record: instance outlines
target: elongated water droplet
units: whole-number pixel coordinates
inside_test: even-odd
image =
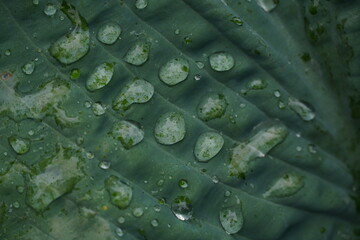
[[[179,196],[175,198],[171,205],[171,209],[175,216],[180,220],[184,221],[189,220],[192,216],[193,213],[192,206],[191,202],[189,198],[185,196]]]
[[[116,139],[119,140],[125,149],[129,149],[142,141],[144,137],[144,131],[143,131],[138,123],[134,121],[130,121],[122,120],[116,123],[115,123],[111,131],[111,135]]]
[[[222,117],[224,114],[228,104],[227,103],[225,96],[223,94],[213,93],[203,97],[199,104],[197,108],[197,111],[198,117],[204,121],[208,121],[213,119]]]
[[[127,110],[132,104],[137,103],[145,103],[149,101],[152,97],[154,93],[154,89],[153,85],[146,81],[142,79],[134,79],[134,80],[125,85],[124,87],[119,94],[113,101],[113,109],[116,110]]]
[[[124,234],[122,229],[118,227],[115,229],[115,231],[116,235],[120,237],[122,237]]]
[[[167,84],[167,85],[172,86],[177,84],[183,81],[188,77],[189,71],[189,64],[187,60],[183,58],[176,58],[170,60],[161,67],[159,71],[159,76],[160,80]]]
[[[31,61],[27,63],[22,66],[22,70],[24,74],[29,75],[30,75],[34,72],[35,68],[35,62],[33,61]]]
[[[275,90],[274,92],[274,96],[277,98],[278,98],[282,95],[281,94],[279,90]]]
[[[233,57],[229,53],[223,52],[217,52],[210,55],[209,60],[211,68],[216,71],[223,72],[223,71],[227,71],[233,68],[235,64],[235,61]]]
[[[130,64],[137,66],[139,66],[143,64],[148,60],[150,48],[150,44],[146,42],[137,42],[128,50],[123,59],[124,59],[124,61]]]
[[[240,231],[243,225],[244,220],[242,214],[241,205],[235,205],[231,207],[222,208],[219,215],[221,224],[227,234],[234,234]]]
[[[304,102],[292,97],[290,97],[288,103],[289,107],[295,112],[305,121],[310,121],[314,119],[315,118],[315,114],[311,108]]]
[[[100,42],[105,44],[110,45],[115,43],[119,37],[122,31],[121,27],[116,23],[112,22],[108,23],[107,23],[101,26],[97,33],[97,38]]]
[[[114,70],[114,64],[110,63],[104,63],[96,67],[94,71],[87,80],[86,85],[88,90],[93,91],[100,89],[106,86],[111,80],[113,76]]]
[[[256,0],[257,3],[264,11],[269,12],[270,12],[275,9],[278,4],[279,0]]]
[[[140,207],[136,207],[138,208],[134,208],[132,212],[135,217],[141,217],[142,216],[144,212],[142,208]]]
[[[242,178],[252,167],[252,160],[259,157],[263,157],[272,149],[277,145],[281,143],[286,138],[288,134],[288,130],[286,126],[281,122],[277,120],[273,120],[275,121],[266,122],[257,127],[260,128],[251,138],[246,141],[239,144],[232,149],[230,166],[229,164],[230,175],[236,175]]]
[[[73,80],[75,80],[79,78],[81,74],[81,73],[80,69],[76,68],[74,69],[72,69],[70,73],[70,78]]]
[[[57,9],[55,5],[50,3],[49,3],[45,6],[44,13],[48,16],[53,16],[57,11]]]
[[[101,169],[106,170],[110,168],[111,164],[111,162],[107,161],[103,161],[99,162],[99,165],[98,165]]]
[[[8,139],[9,143],[15,152],[20,155],[24,154],[28,152],[30,148],[30,140],[16,136],[12,136]]]
[[[111,201],[111,203],[120,208],[120,209],[124,209],[128,207],[130,204],[132,197],[133,193],[132,192],[132,188],[128,185],[120,180],[118,177],[114,176],[110,176],[105,182],[105,186],[109,194]]]
[[[220,134],[212,132],[201,134],[197,141],[195,147],[194,153],[197,159],[201,162],[206,162],[208,161],[218,154],[222,148],[224,143],[224,139],[223,138]]]
[[[182,140],[185,136],[186,131],[185,126],[185,121],[183,117],[180,113],[176,112],[169,112],[164,114],[157,120],[154,132],[155,137],[158,142],[165,145],[171,145],[176,143]]]
[[[263,194],[263,197],[270,198],[274,197],[279,198],[288,197],[293,195],[299,191],[304,185],[303,177],[293,173],[289,174],[286,174],[282,177],[280,178],[274,183],[273,184],[268,191]]]
[[[135,5],[136,8],[140,10],[145,9],[147,7],[148,3],[148,1],[146,0],[136,0]]]
[[[251,81],[248,84],[248,88],[252,90],[260,90],[266,88],[267,84],[264,80],[260,79],[255,79]]]
[[[158,227],[159,223],[157,219],[153,219],[152,221],[151,219],[151,225],[154,227]]]
[[[93,113],[97,116],[99,116],[103,115],[106,111],[106,107],[99,102],[97,102],[92,105],[92,109]]]

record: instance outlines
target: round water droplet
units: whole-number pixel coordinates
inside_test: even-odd
[[[135,217],[141,217],[144,213],[143,209],[140,207],[136,207],[138,208],[134,208],[132,212]]]
[[[242,109],[244,109],[246,106],[246,104],[244,103],[242,103],[238,106]]]
[[[260,90],[266,88],[267,84],[264,80],[260,79],[255,79],[251,81],[248,84],[248,88],[252,90]]]
[[[10,56],[11,54],[11,50],[10,49],[6,49],[4,53],[6,56]]]
[[[119,217],[118,219],[118,223],[123,224],[125,222],[125,218],[123,217]]]
[[[98,102],[96,104],[95,102],[92,106],[92,110],[93,112],[96,116],[100,116],[102,115],[106,112],[106,108],[105,106]]]
[[[12,205],[13,207],[17,209],[18,208],[20,207],[20,203],[17,201],[15,201]]]
[[[114,125],[111,131],[111,135],[116,139],[119,140],[125,149],[129,149],[142,141],[144,137],[144,131],[143,131],[138,123],[134,121],[129,121],[123,120],[114,124]]]
[[[48,16],[53,16],[57,11],[57,9],[55,5],[50,3],[49,3],[45,6],[44,13]]]
[[[111,203],[121,209],[123,209],[127,208],[130,204],[132,197],[132,188],[115,176],[110,176],[110,177],[106,179],[105,184],[106,189],[110,195]]]
[[[115,229],[115,231],[116,235],[120,237],[122,237],[124,234],[122,229],[118,227]]]
[[[165,198],[161,198],[158,200],[159,204],[163,205],[166,204],[166,199]]]
[[[34,0],[32,1],[34,5],[38,5],[39,4],[39,0]]]
[[[22,66],[22,70],[24,74],[29,75],[30,75],[34,72],[35,68],[35,62],[31,61],[27,63]]]
[[[157,206],[154,206],[154,211],[156,212],[160,212],[161,211],[161,207],[159,205],[155,205]]]
[[[231,194],[231,192],[227,190],[227,192],[226,190],[224,195],[226,196],[224,197],[229,197]]]
[[[233,68],[235,64],[235,60],[234,59],[229,53],[223,52],[218,52],[211,55],[210,55],[209,59],[210,65],[213,70],[221,72],[223,71],[227,71]]]
[[[8,138],[9,143],[15,152],[20,155],[27,153],[30,149],[30,140],[16,136],[12,136]]]
[[[298,152],[302,151],[302,148],[299,146],[297,146],[296,149]]]
[[[192,208],[191,202],[189,198],[185,196],[179,196],[175,198],[171,205],[171,209],[174,214],[178,219],[183,221],[188,220],[191,218],[193,213]]]
[[[213,183],[217,184],[218,182],[219,184],[219,180],[217,176],[215,175],[211,177],[213,178],[212,179]]]
[[[308,151],[313,154],[316,154],[317,152],[316,147],[315,149],[315,145],[311,144],[309,144],[308,147]]]
[[[164,114],[157,120],[155,127],[154,134],[157,141],[162,144],[167,145],[171,145],[176,143],[182,140],[185,136],[186,131],[185,126],[185,121],[183,117],[180,113],[176,112],[168,112]]]
[[[183,58],[176,58],[170,60],[161,67],[159,71],[159,76],[160,80],[167,84],[167,85],[172,86],[177,84],[183,81],[188,77],[189,71],[189,64],[187,60]]]
[[[290,96],[288,104],[290,108],[295,112],[305,121],[310,121],[314,119],[315,118],[315,114],[309,105],[295,98],[291,97]]]
[[[183,179],[182,179],[180,180],[179,180],[178,184],[180,188],[186,189],[188,187],[188,183],[187,180]]]
[[[242,212],[240,206],[233,206],[235,207],[223,208],[220,212],[220,221],[222,226],[226,232],[226,233],[230,234],[234,234],[241,230],[241,229],[243,225],[243,217]]]
[[[146,0],[136,0],[135,5],[136,8],[142,10],[140,9],[145,9],[147,7],[148,3],[148,1]]]
[[[87,152],[86,155],[86,156],[88,159],[92,159],[96,156],[91,152]]]
[[[198,139],[196,143],[194,153],[197,159],[201,162],[206,162],[208,161],[218,154],[222,148],[224,143],[224,139],[223,138],[220,134],[212,132],[208,132],[201,135]]]
[[[84,106],[86,108],[90,108],[92,106],[91,102],[87,101],[85,101]]]
[[[180,29],[176,29],[174,33],[177,35],[181,34],[180,33]]]
[[[241,26],[243,25],[243,21],[238,17],[233,17],[231,20],[231,22],[235,23],[236,25]]]
[[[30,136],[33,136],[35,132],[33,130],[29,130],[28,133]]]
[[[130,64],[137,66],[139,66],[143,64],[148,60],[150,48],[150,44],[146,42],[137,42],[128,50],[123,59],[124,59],[124,61]]]
[[[162,186],[164,184],[164,180],[162,179],[160,179],[157,183],[158,186]]]
[[[277,91],[274,91],[274,95],[277,99],[278,98],[282,95],[281,94],[279,90],[275,90]]]
[[[111,164],[110,162],[106,161],[102,161],[99,163],[99,167],[102,169],[106,170],[110,168]]]
[[[119,37],[121,33],[122,30],[120,26],[116,23],[111,22],[103,25],[102,25],[98,31],[97,35],[97,39],[102,43],[110,45],[115,43]]]
[[[113,76],[114,70],[114,64],[110,63],[104,63],[96,67],[94,71],[87,80],[86,85],[88,90],[93,91],[100,89],[106,86],[111,80]]]
[[[224,114],[228,104],[227,103],[225,96],[223,94],[213,93],[203,97],[199,104],[197,108],[197,113],[199,118],[205,121],[208,121],[213,119],[222,117]]]
[[[201,75],[200,74],[196,74],[194,77],[195,80],[198,81],[201,79]]]
[[[151,219],[151,225],[154,227],[158,227],[159,223],[157,219],[153,219],[152,221]]]
[[[74,69],[72,69],[70,73],[70,78],[73,80],[75,80],[79,78],[81,74],[81,73],[80,69],[76,68]]]

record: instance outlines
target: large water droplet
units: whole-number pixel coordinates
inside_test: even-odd
[[[315,118],[315,114],[311,108],[305,103],[295,98],[291,97],[290,97],[288,101],[288,104],[291,109],[295,112],[305,121],[310,121],[314,119]]]
[[[290,173],[292,174],[286,174],[282,177],[277,180],[270,188],[268,191],[263,194],[263,197],[274,197],[279,198],[288,197],[298,192],[304,185],[303,177],[296,174]]]
[[[223,52],[217,52],[210,55],[209,59],[210,65],[213,70],[221,72],[223,71],[227,71],[233,68],[235,64],[235,61],[233,57],[229,53]]]
[[[257,4],[265,11],[267,12],[271,12],[274,8],[275,9],[278,4],[279,0],[256,0]]]
[[[137,42],[128,50],[124,57],[124,61],[130,64],[137,66],[139,66],[143,64],[148,60],[150,48],[150,44],[146,42]]]
[[[146,0],[136,0],[135,5],[136,8],[142,10],[140,9],[145,9],[147,7],[148,3],[148,1]]]
[[[222,148],[224,143],[224,139],[223,138],[220,134],[212,132],[201,134],[197,141],[195,147],[194,153],[197,159],[201,162],[206,162],[210,160],[212,158],[219,153]]]
[[[109,83],[113,76],[114,70],[114,64],[110,63],[104,63],[96,67],[94,71],[87,80],[86,85],[88,90],[93,91],[100,89],[104,87]]]
[[[192,216],[193,212],[192,210],[192,206],[191,202],[189,198],[185,196],[179,196],[175,198],[171,205],[171,209],[175,216],[180,220],[184,221],[189,220]]]
[[[160,80],[167,84],[167,85],[172,86],[177,84],[183,81],[188,77],[189,71],[189,64],[187,60],[183,58],[176,58],[170,60],[161,67],[159,71],[159,76]]]
[[[222,117],[228,105],[225,97],[223,94],[213,93],[203,97],[199,104],[197,108],[197,113],[200,119],[205,120],[203,121],[208,121],[213,119]]]
[[[239,205],[234,205],[234,206],[221,209],[220,214],[220,221],[222,226],[226,232],[226,233],[230,234],[234,234],[241,230],[244,221],[242,213],[241,206]]]
[[[115,123],[111,131],[111,135],[116,139],[120,141],[125,149],[129,149],[142,141],[144,137],[144,131],[140,128],[140,124],[136,123],[138,122],[131,121],[122,120],[116,123]]]
[[[33,61],[31,61],[23,65],[21,69],[22,69],[23,73],[27,75],[31,75],[34,72],[35,68],[35,62]]]
[[[137,103],[145,103],[149,101],[153,95],[154,93],[154,87],[148,82],[142,79],[134,79],[134,80],[124,86],[124,87],[116,98],[114,99],[113,104],[113,109],[116,110],[127,110],[132,104]]]
[[[132,212],[135,217],[141,217],[144,213],[143,209],[140,207],[136,207],[138,208],[134,208]]]
[[[30,140],[16,136],[12,136],[8,138],[9,143],[13,149],[16,153],[21,155],[26,153],[29,151],[30,147]]]
[[[120,180],[118,177],[114,176],[110,176],[105,182],[105,186],[110,196],[111,202],[113,204],[121,209],[127,208],[130,204],[132,197],[132,190],[130,186]]]
[[[49,3],[45,6],[44,13],[48,16],[53,16],[57,11],[57,9],[55,5],[50,3]]]
[[[116,23],[111,22],[103,25],[102,25],[98,31],[97,35],[97,39],[102,43],[110,45],[115,43],[119,37],[121,33],[122,30],[120,26]]]
[[[158,142],[165,145],[171,145],[176,143],[180,141],[184,138],[186,132],[185,125],[185,121],[183,117],[180,113],[176,112],[169,112],[164,114],[157,120],[154,132],[155,137]]]
[[[262,123],[258,128],[261,128],[251,138],[246,141],[239,144],[232,149],[231,157],[231,161],[229,166],[230,174],[235,175],[242,177],[252,168],[252,160],[259,157],[263,157],[272,149],[277,145],[283,141],[287,137],[288,133],[287,127],[281,122],[277,120]]]

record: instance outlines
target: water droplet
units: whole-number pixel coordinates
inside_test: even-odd
[[[198,81],[201,79],[201,75],[200,74],[196,74],[194,77],[195,80]]]
[[[180,180],[179,180],[178,184],[180,188],[186,189],[188,187],[188,183],[187,180],[183,179],[182,179]]]
[[[297,99],[292,97],[290,97],[288,101],[288,104],[291,109],[295,112],[305,121],[310,121],[314,119],[315,118],[315,114],[308,104]]]
[[[141,217],[144,213],[143,209],[140,207],[136,207],[138,208],[134,208],[132,212],[135,217]]]
[[[19,193],[23,193],[25,189],[23,186],[17,186],[16,188]]]
[[[242,103],[238,106],[242,109],[244,109],[246,106],[246,104],[244,103]]]
[[[187,60],[183,58],[176,58],[170,60],[161,67],[159,71],[159,76],[160,80],[167,84],[167,85],[172,86],[177,84],[183,81],[188,77],[189,71],[189,64]]]
[[[180,29],[176,29],[174,33],[177,35],[181,34],[180,33]]]
[[[234,206],[221,209],[220,214],[220,220],[222,227],[223,227],[227,234],[234,234],[241,230],[244,221],[242,213],[241,206],[240,205],[236,206],[237,205]]]
[[[96,156],[91,152],[87,152],[86,155],[86,156],[88,159],[92,159]]]
[[[203,62],[197,61],[196,64],[199,69],[203,69],[205,65],[204,64]]]
[[[116,110],[127,110],[132,104],[137,103],[145,103],[149,101],[152,97],[154,93],[154,89],[153,85],[146,81],[142,79],[134,79],[134,80],[124,86],[124,87],[119,94],[113,101],[113,109]]]
[[[154,227],[158,227],[159,223],[157,219],[153,219],[152,221],[151,219],[151,225]]]
[[[255,79],[251,81],[248,84],[248,88],[252,90],[260,90],[266,88],[267,84],[264,80],[260,79]]]
[[[186,36],[185,38],[184,36],[184,43],[186,44],[190,44],[192,42],[192,38],[190,36]]]
[[[239,144],[232,149],[230,166],[229,164],[230,175],[235,175],[243,178],[245,174],[249,172],[252,167],[252,160],[259,157],[263,157],[272,149],[279,144],[284,141],[288,134],[288,129],[283,123],[278,120],[272,120],[274,121],[265,122],[258,126],[259,129],[252,137],[246,141]]]
[[[111,164],[109,161],[103,161],[99,162],[99,167],[102,169],[106,170],[110,168]]]
[[[20,207],[20,203],[17,201],[16,201],[11,205],[15,208],[18,209]]]
[[[223,52],[217,52],[210,55],[209,59],[210,65],[213,70],[221,72],[223,71],[227,71],[233,68],[235,64],[235,60],[234,59],[229,53]]]
[[[98,66],[97,66],[93,72],[87,80],[86,85],[88,90],[93,91],[100,89],[106,86],[111,80],[113,76],[114,70],[114,64],[110,63],[104,63]]]
[[[161,198],[158,200],[159,204],[163,205],[166,204],[166,199],[165,198]]]
[[[15,152],[20,155],[27,153],[30,149],[30,140],[16,136],[15,135],[8,138],[9,143]]]
[[[175,198],[171,205],[171,209],[175,216],[180,220],[184,221],[189,220],[192,216],[193,213],[192,208],[191,202],[189,198],[185,196],[179,196]]]
[[[91,102],[87,101],[85,101],[84,106],[86,108],[90,108],[92,106]]]
[[[224,139],[223,138],[220,134],[212,132],[208,132],[201,135],[200,135],[196,143],[194,153],[197,159],[201,162],[206,162],[208,161],[218,154],[222,148],[224,143]]]
[[[233,17],[231,20],[231,22],[235,23],[236,25],[241,26],[243,25],[243,21],[238,17]]]
[[[256,0],[257,3],[264,11],[269,12],[270,12],[275,9],[278,4],[279,0]]]
[[[160,179],[157,183],[158,186],[162,186],[164,184],[164,180],[162,179]]]
[[[197,113],[200,119],[207,121],[214,119],[219,118],[223,116],[228,105],[225,97],[223,94],[213,93],[203,97],[199,104],[197,108]]]
[[[125,218],[123,217],[119,217],[118,219],[118,223],[123,224],[125,222]]]
[[[278,106],[280,109],[284,109],[286,106],[284,102],[280,100],[278,102]]]
[[[33,130],[29,130],[28,133],[30,136],[33,136],[35,132]]]
[[[48,16],[53,16],[57,11],[57,9],[55,5],[50,3],[49,3],[45,6],[44,13]]]
[[[224,197],[228,197],[231,196],[231,192],[227,190],[226,190],[224,195],[226,196]]]
[[[135,5],[136,8],[140,10],[145,9],[147,7],[148,3],[148,1],[146,0],[136,0]]]
[[[115,229],[115,231],[116,235],[120,237],[122,237],[124,234],[122,229],[118,227]]]
[[[10,49],[6,49],[4,53],[6,56],[10,56],[11,54],[11,50]]]
[[[38,5],[39,4],[39,0],[34,0],[32,1],[34,5]]]
[[[115,123],[111,131],[111,135],[116,139],[119,140],[125,149],[129,149],[142,141],[144,137],[144,132],[141,128],[139,122],[122,120],[116,123]]]
[[[103,115],[106,111],[106,107],[99,102],[97,102],[92,105],[92,109],[93,113],[97,116],[99,116]]]
[[[213,178],[212,179],[213,183],[217,184],[219,181],[218,177],[215,175],[211,177]]]
[[[137,66],[139,66],[143,64],[148,60],[150,48],[150,44],[146,42],[137,42],[128,50],[124,57],[124,61],[130,64]]]
[[[70,78],[73,80],[75,80],[79,78],[81,74],[81,73],[80,69],[76,68],[74,69],[72,69],[70,73]]]
[[[311,144],[309,144],[308,147],[308,151],[313,154],[316,154],[317,152],[315,145]]]
[[[185,126],[185,121],[183,117],[180,113],[176,112],[168,112],[164,114],[157,120],[155,127],[154,134],[157,141],[162,144],[167,145],[171,145],[176,143],[182,140],[185,136],[186,131]]]
[[[281,94],[279,90],[275,90],[277,91],[274,91],[274,95],[277,99],[278,98],[282,95]]]
[[[22,70],[24,74],[29,75],[30,75],[34,72],[35,68],[35,62],[33,61],[31,61],[27,63],[22,66]]]
[[[296,149],[296,151],[300,152],[301,150],[302,152],[302,148],[299,146],[297,146]]]
[[[110,196],[111,202],[113,204],[121,209],[123,209],[127,208],[130,204],[132,197],[133,193],[132,192],[132,188],[125,183],[121,181],[118,177],[114,176],[111,176],[105,181],[105,185],[108,192]]]
[[[161,211],[161,207],[159,205],[155,205],[154,208],[155,213],[156,212],[160,212]]]
[[[112,22],[108,23],[107,23],[101,26],[97,33],[97,38],[100,42],[105,44],[110,45],[115,43],[119,37],[122,31],[121,27],[116,23]]]
[[[304,185],[303,177],[293,173],[289,174],[286,174],[282,177],[277,180],[276,181],[270,188],[270,189],[263,194],[263,197],[269,198],[276,197],[274,198],[279,198],[288,197],[293,195],[299,191]]]

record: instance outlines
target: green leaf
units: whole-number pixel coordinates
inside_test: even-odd
[[[360,96],[360,44],[360,3],[355,0],[286,0],[110,0],[106,1],[86,0],[51,1],[31,0],[0,0],[0,179],[0,240],[106,239],[154,239],[292,240],[296,239],[319,240],[359,240],[360,134],[359,110]]]

